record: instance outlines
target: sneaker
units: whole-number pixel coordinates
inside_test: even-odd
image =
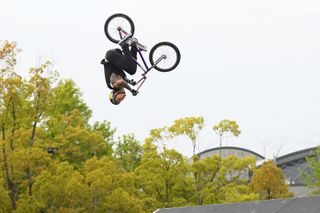
[[[129,42],[129,45],[137,45],[138,44],[138,40],[136,38],[132,37]]]
[[[140,51],[145,51],[145,52],[147,51],[147,47],[137,42],[139,41],[135,38],[133,36],[128,42],[128,44],[132,46],[133,45],[137,47]]]
[[[136,44],[136,45],[139,50],[141,51],[145,51],[146,52],[147,51],[147,47],[139,43]]]
[[[109,62],[104,58],[105,59],[102,59],[100,63],[104,65],[105,64]]]
[[[132,36],[132,34],[130,33],[128,34],[117,43],[121,46],[129,40]]]

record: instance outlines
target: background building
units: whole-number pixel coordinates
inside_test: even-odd
[[[277,166],[281,168],[286,178],[287,183],[290,187],[290,191],[292,191],[293,192],[295,196],[302,196],[307,195],[310,191],[310,189],[306,187],[302,179],[301,181],[300,173],[303,171],[307,172],[306,167],[306,157],[310,157],[315,156],[315,152],[317,148],[318,147],[312,147],[314,148],[310,148],[302,150],[287,154],[277,158],[276,161]]]
[[[306,157],[310,157],[315,156],[316,147],[306,149],[287,154],[277,158],[275,160],[278,167],[281,168],[286,178],[287,183],[290,187],[290,191],[292,191],[295,196],[303,196],[307,195],[310,191],[300,177],[300,171],[306,171]],[[262,161],[267,160],[261,155],[257,153],[250,150],[238,147],[218,147],[216,148],[209,149],[202,152],[198,153],[199,158],[201,159],[215,155],[221,155],[222,158],[225,158],[229,156],[234,155],[240,158],[246,157],[248,156],[252,156],[256,158],[257,165],[261,165]],[[245,178],[250,178],[249,171],[242,177]]]
[[[240,158],[251,156],[255,157],[257,162],[263,161],[265,158],[261,155],[257,153],[250,150],[238,147],[233,147],[227,146],[229,147],[221,147],[209,149],[199,153],[198,155],[200,159],[204,159],[203,158],[215,155],[220,155],[221,152],[221,158],[225,158],[229,156],[234,155]]]

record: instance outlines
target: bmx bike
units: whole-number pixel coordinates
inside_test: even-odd
[[[143,72],[141,78],[136,82],[137,88],[136,90],[138,91],[144,83],[150,70],[155,69],[161,72],[168,72],[174,70],[178,65],[180,61],[181,57],[179,49],[171,42],[164,41],[156,44],[152,47],[149,53],[149,61],[152,66],[148,65],[140,49],[138,47],[138,53],[140,57],[141,62],[134,58],[133,59]],[[104,31],[106,36],[110,41],[114,43],[118,43],[122,39],[129,34],[133,35],[129,40],[135,39],[133,36],[135,29],[134,23],[130,17],[126,15],[121,13],[117,13],[110,16],[106,21],[104,27]]]

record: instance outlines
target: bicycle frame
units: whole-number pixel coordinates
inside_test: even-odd
[[[143,67],[142,64],[138,62],[138,60],[133,57],[132,57],[135,62],[140,68],[143,72],[142,76],[136,83],[137,87],[136,90],[139,91],[139,90],[146,80],[147,78],[146,76],[148,72],[152,69],[162,60],[166,58],[166,57],[167,56],[163,55],[158,59],[155,61],[154,65],[150,66],[147,65],[146,61],[143,56],[141,51],[138,48],[138,52],[143,64]],[[121,39],[128,34],[127,32],[120,28],[118,28],[119,34]]]
[[[147,78],[146,76],[148,72],[152,69],[163,59],[165,59],[166,56],[162,55],[155,63],[155,64],[149,67],[146,62],[140,50],[138,48],[138,52],[141,59],[143,63],[144,67],[138,62],[138,60],[132,57],[136,64],[140,67],[143,72],[142,77],[137,81],[137,85],[138,85],[136,90],[138,91],[144,83]]]

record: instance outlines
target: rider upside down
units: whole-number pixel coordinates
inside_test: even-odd
[[[140,51],[146,51],[146,47],[138,43],[136,39],[132,38],[132,34],[129,34],[117,43],[121,46],[122,52],[119,48],[115,49],[108,50],[104,59],[102,59],[101,64],[104,65],[104,71],[106,83],[108,87],[112,90],[109,95],[109,98],[112,104],[117,105],[121,103],[125,99],[126,95],[125,89],[129,90],[132,94],[134,96],[138,95],[138,91],[131,88],[129,84],[133,86],[137,84],[134,80],[130,80],[126,77],[126,73],[132,75],[136,74],[137,64],[133,59],[137,59],[137,51],[138,47]],[[129,45],[131,47],[129,50]]]
[[[104,31],[106,36],[111,42],[119,44],[121,48],[108,50],[105,57],[101,62],[104,67],[105,80],[107,85],[111,90],[109,97],[112,104],[117,105],[123,101],[126,96],[126,90],[129,90],[135,97],[138,93],[138,91],[144,83],[147,78],[146,75],[151,69],[155,69],[161,72],[168,72],[174,70],[179,64],[181,56],[178,48],[173,43],[165,41],[159,42],[151,48],[149,55],[150,67],[146,62],[141,52],[147,50],[145,46],[138,43],[137,39],[133,37],[135,27],[131,18],[124,14],[118,13],[110,16],[106,21],[104,27]],[[134,80],[129,80],[126,76],[126,74],[132,75],[136,74],[137,66],[142,69],[142,77],[135,82]],[[140,63],[137,60],[137,52],[141,58]],[[136,86],[135,90],[130,86]]]

